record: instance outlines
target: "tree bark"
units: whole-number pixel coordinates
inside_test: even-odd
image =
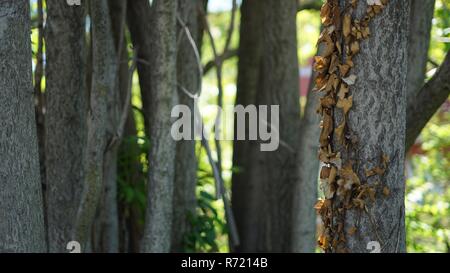
[[[300,136],[298,154],[298,172],[299,176],[294,188],[292,227],[292,252],[309,253],[314,253],[316,248],[316,223],[317,215],[313,205],[317,202],[318,192],[318,178],[319,170],[318,147],[319,143],[318,138],[320,134],[320,117],[316,112],[320,95],[319,93],[312,90],[315,73],[313,73],[307,97],[307,100],[300,126]]]
[[[124,100],[121,99],[121,93],[126,93],[128,89],[128,62],[127,46],[125,37],[126,15],[126,11],[127,1],[121,0],[110,0],[108,3],[109,6],[112,35],[108,38],[113,40],[106,44],[113,47],[107,50],[115,53],[117,64],[114,76],[114,87],[111,94],[107,98],[107,109],[108,115],[106,131],[106,138],[109,144],[104,155],[104,167],[103,188],[101,204],[98,211],[99,215],[96,224],[97,239],[96,251],[104,253],[117,253],[119,250],[118,210],[117,187],[118,180],[117,173],[118,155],[120,140],[117,140],[117,133],[120,121],[120,117]]]
[[[183,247],[184,236],[190,229],[190,223],[188,219],[188,214],[194,215],[196,207],[196,199],[197,165],[195,150],[195,140],[182,140],[176,143],[175,176],[174,188],[173,217],[172,226],[177,228],[172,228],[172,252],[183,252]],[[177,41],[178,45],[177,56],[177,77],[178,83],[191,92],[196,92],[199,87],[199,77],[203,76],[199,74],[197,61],[192,46],[185,32],[184,27],[178,24],[178,37],[181,37],[181,41]],[[198,38],[198,24],[197,17],[199,1],[195,0],[180,0],[178,3],[178,13],[182,20],[187,26],[195,42]],[[181,89],[178,93],[179,99],[179,104],[186,105],[191,109],[191,113],[194,113],[194,100],[186,95]],[[191,121],[194,125],[193,115]]]
[[[407,97],[408,105],[415,99],[415,95],[417,94],[424,83],[428,58],[428,51],[430,43],[431,25],[434,13],[435,0],[422,1],[420,0],[413,0],[411,3],[411,9],[409,18],[410,22],[410,28],[408,42],[408,62],[407,85]]]
[[[104,163],[104,154],[107,144],[106,133],[108,117],[108,97],[113,95],[116,70],[116,56],[114,51],[114,47],[111,29],[108,4],[106,0],[100,0],[98,1],[90,1],[90,8],[92,24],[92,53],[93,67],[92,84],[90,94],[90,101],[88,117],[88,126],[85,167],[85,179],[81,202],[77,215],[77,219],[75,233],[75,238],[81,245],[83,250],[87,250],[87,244],[91,233],[95,215],[100,200],[104,175],[103,171]]]
[[[85,75],[86,61],[85,22],[85,15],[84,2],[78,7],[72,7],[63,1],[57,0],[47,0],[47,21],[45,34],[47,63],[46,72],[46,96],[47,102],[45,127],[46,125],[46,162],[46,176],[47,192],[46,190],[49,252],[66,252],[66,244],[70,241],[75,224],[76,214],[80,201],[84,175],[83,162],[86,138],[86,127],[87,99]]]
[[[254,212],[258,211],[257,195],[256,190],[259,186],[255,179],[250,180],[251,159],[249,153],[252,143],[245,141],[237,141],[235,140],[233,144],[233,166],[235,170],[232,175],[232,206],[233,212],[236,218],[236,222],[240,239],[240,245],[236,249],[237,252],[248,252],[255,251],[258,238],[255,229],[258,228],[258,215]],[[236,105],[241,105],[246,106],[250,104],[255,104],[256,99],[257,87],[259,80],[259,69],[262,57],[262,26],[261,1],[257,0],[243,0],[241,8],[240,43],[238,54],[239,58],[237,84]],[[234,124],[237,124],[236,119]]]
[[[46,252],[43,210],[43,201],[40,180],[39,158],[33,98],[30,29],[30,12],[29,1],[5,0],[0,2],[0,57],[2,61],[0,67],[0,153],[2,157],[0,165],[0,252]]]
[[[152,14],[152,8],[148,0],[135,0],[131,1],[128,1],[128,6],[127,11],[128,15],[127,20],[132,42],[134,47],[137,51],[138,60],[137,65],[141,94],[145,131],[148,138],[150,135],[149,129],[150,127],[150,118],[147,113],[152,110],[149,109],[152,101],[151,86],[151,69],[153,65],[151,62],[152,51],[151,36],[152,26],[151,22]]]
[[[345,247],[351,252],[369,252],[369,241],[377,241],[381,247],[381,252],[406,252],[404,207],[405,185],[404,168],[405,146],[407,53],[409,22],[410,1],[406,0],[389,1],[385,9],[375,16],[370,24],[371,36],[360,43],[360,51],[353,59],[355,67],[349,72],[358,76],[355,85],[350,86],[350,91],[353,96],[353,106],[349,111],[347,122],[352,142],[347,149],[340,147],[335,151],[340,151],[343,159],[343,164],[352,161],[355,172],[361,180],[361,184],[371,186],[377,191],[373,202],[367,199],[364,208],[360,210],[354,208],[346,211],[344,218],[344,234],[352,234],[352,227],[356,228],[356,234],[346,236]],[[380,165],[381,156],[387,156],[389,160],[384,174],[366,177],[366,171]],[[367,4],[361,1],[356,12],[356,18],[366,13]],[[343,115],[335,115],[335,124],[341,124]]]
[[[276,151],[268,152],[260,151],[260,143],[254,142],[250,143],[247,157],[242,160],[243,164],[237,165],[242,169],[241,178],[246,179],[239,181],[233,178],[233,206],[236,213],[238,226],[242,242],[239,251],[254,252],[285,252],[290,251],[292,195],[292,188],[297,178],[296,154],[298,145],[299,126],[299,119],[298,64],[296,42],[296,10],[297,4],[295,0],[283,1],[261,1],[261,43],[262,43],[259,67],[256,97],[254,103],[258,105],[279,105],[280,114],[279,121],[280,146]]]
[[[152,53],[152,59],[153,68],[151,72],[151,81],[152,104],[145,114],[151,119],[150,136],[151,145],[149,161],[148,198],[143,242],[141,247],[143,252],[169,252],[171,244],[171,232],[173,208],[173,195],[176,145],[171,135],[171,111],[176,102],[176,24],[177,2],[171,1],[155,0],[152,5],[153,10]]]

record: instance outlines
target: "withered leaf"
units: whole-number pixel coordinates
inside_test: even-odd
[[[324,87],[325,88],[328,81],[328,76],[325,74],[320,74],[316,77],[315,82],[315,91],[322,91]]]
[[[342,84],[341,84],[338,94],[338,96],[340,99],[344,99],[349,90],[348,86],[344,83]]]
[[[333,120],[330,114],[324,112],[324,114],[322,122],[322,130],[320,136],[320,142],[321,146],[327,146],[329,143],[329,137],[332,132],[333,128]]]
[[[339,65],[339,69],[341,74],[341,76],[345,77],[350,69],[350,65],[346,64],[341,64],[343,65]]]
[[[386,197],[390,195],[390,191],[388,187],[386,185],[383,189],[383,193]]]
[[[347,77],[342,79],[343,81],[349,85],[354,85],[356,81],[357,77],[357,76],[353,74]]]
[[[327,166],[323,166],[321,169],[320,175],[320,179],[328,179],[329,175],[330,177],[331,168]]]
[[[353,41],[351,45],[351,50],[352,54],[354,54],[358,53],[360,49],[359,44],[359,42],[357,41]]]
[[[334,166],[332,166],[330,171],[328,179],[328,183],[333,183],[337,175],[337,168]]]
[[[367,0],[367,4],[370,5],[382,5],[381,0]]]
[[[326,26],[330,25],[332,21],[331,20],[331,7],[329,3],[327,2],[325,2],[321,8],[321,14],[320,12],[321,21],[324,26]]]
[[[357,230],[357,228],[353,226],[354,227],[352,227],[348,230],[348,234],[351,236],[355,234]]]
[[[344,131],[346,123],[344,120],[335,130],[336,137],[338,141],[340,144],[344,144],[344,139],[345,141],[344,135]]]
[[[320,97],[320,102],[322,107],[329,108],[333,108],[331,107],[335,106],[336,102],[334,98],[330,96],[326,96],[321,98]]]
[[[336,105],[339,108],[343,109],[344,114],[345,116],[353,105],[353,96],[350,96],[350,97],[342,99],[340,97]]]
[[[329,63],[329,59],[321,56],[315,56],[314,59],[314,70],[320,73],[321,73],[328,69]]]
[[[343,24],[343,31],[344,37],[350,36],[349,35],[351,31],[351,16],[349,14],[345,14],[347,15],[344,15]]]

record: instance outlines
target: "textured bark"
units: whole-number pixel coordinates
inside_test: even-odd
[[[43,210],[43,204],[40,179],[38,147],[33,98],[30,29],[29,1],[3,0],[0,4],[0,108],[0,152],[1,156],[0,171],[0,252],[46,252]]]
[[[194,215],[196,206],[196,190],[197,162],[195,152],[195,140],[182,140],[176,143],[175,176],[174,184],[173,217],[172,226],[177,228],[172,228],[172,252],[183,252],[183,242],[185,233],[189,231],[190,224],[188,220],[188,214]],[[199,74],[197,61],[191,44],[188,39],[184,29],[179,23],[178,25],[178,38],[181,34],[181,40],[177,41],[178,45],[177,58],[177,80],[179,84],[192,92],[196,92],[199,87]],[[180,17],[186,24],[194,40],[199,39],[197,34],[198,28],[197,13],[199,0],[180,0],[178,3],[178,12]],[[181,89],[178,93],[179,99],[179,104],[187,105],[193,114],[194,111],[194,100],[186,95]]]
[[[119,249],[118,214],[117,193],[117,170],[119,143],[111,141],[117,138],[117,130],[119,126],[119,121],[122,110],[122,106],[121,93],[126,93],[128,88],[128,59],[125,40],[126,10],[127,1],[121,0],[108,0],[110,15],[112,36],[108,38],[113,40],[106,44],[113,47],[107,50],[114,52],[118,61],[114,77],[114,87],[111,94],[107,96],[107,109],[108,115],[106,131],[106,138],[110,144],[107,149],[104,155],[104,168],[102,202],[99,208],[99,216],[96,224],[97,238],[96,251],[106,253],[117,253]]]
[[[46,179],[47,189],[46,193],[48,228],[47,233],[50,252],[66,252],[66,244],[70,241],[75,224],[76,214],[80,201],[83,184],[83,162],[86,138],[86,90],[85,73],[86,61],[85,22],[84,1],[80,7],[72,7],[63,1],[57,0],[47,0],[47,21],[45,34],[47,63],[46,70],[46,98],[47,102],[46,113],[46,145],[45,149],[46,157]]]
[[[247,177],[243,180],[234,182],[233,189],[233,204],[237,217],[238,226],[241,231],[242,242],[239,251],[278,252],[285,252],[290,251],[292,195],[292,189],[297,176],[296,154],[298,145],[299,121],[298,68],[296,40],[296,0],[282,1],[269,0],[261,2],[262,29],[260,34],[262,38],[261,56],[258,79],[256,99],[256,105],[279,105],[280,109],[279,123],[280,143],[278,150],[271,152],[261,152],[259,143],[253,142],[249,144],[248,156],[240,166]]]
[[[421,0],[413,0],[411,3],[411,9],[409,18],[410,28],[408,42],[408,62],[407,85],[407,100],[409,105],[415,98],[415,96],[423,85],[425,79],[426,67],[428,60],[428,52],[430,41],[431,25],[434,13],[435,0],[429,0],[425,1]]]
[[[170,133],[171,129],[171,110],[175,103],[176,93],[176,23],[177,1],[154,0],[153,5],[153,17],[152,24],[154,28],[152,32],[152,57],[151,62],[154,66],[151,72],[151,81],[152,104],[145,114],[151,118],[150,137],[151,145],[149,161],[148,197],[142,252],[169,252],[171,244],[172,211],[176,145]]]
[[[347,122],[353,139],[357,141],[346,149],[338,148],[344,160],[354,160],[354,169],[363,183],[373,185],[378,181],[382,187],[387,186],[391,192],[388,196],[384,196],[379,186],[377,192],[375,202],[366,201],[366,210],[347,209],[345,216],[345,235],[353,227],[357,228],[356,234],[346,237],[346,248],[351,252],[369,252],[367,248],[370,241],[378,241],[382,248],[380,252],[406,252],[405,243],[404,200],[405,188],[404,165],[405,143],[407,50],[410,1],[406,0],[389,1],[386,8],[380,14],[376,15],[370,24],[371,36],[360,44],[361,51],[353,59],[355,66],[350,73],[357,75],[357,82],[349,88],[353,96],[353,106],[350,110]],[[366,178],[364,170],[379,166],[381,155],[387,155],[389,159],[387,170],[383,176],[374,176]],[[366,2],[360,2],[357,12],[357,17],[366,12]],[[336,115],[334,124],[341,124],[341,115]]]
[[[255,251],[258,238],[255,231],[258,227],[258,215],[254,212],[258,211],[257,194],[255,190],[259,187],[256,179],[250,180],[250,174],[251,162],[257,159],[250,157],[249,151],[252,143],[245,141],[234,141],[233,146],[233,165],[236,170],[232,173],[232,206],[233,212],[236,218],[236,222],[241,243],[236,249],[237,252],[248,252]],[[241,7],[240,43],[239,48],[239,58],[237,84],[236,105],[241,105],[246,106],[250,104],[255,104],[257,90],[259,79],[259,68],[262,57],[262,26],[261,1],[257,0],[244,0]]]
[[[83,189],[81,203],[77,214],[77,218],[75,234],[75,239],[80,242],[83,250],[86,250],[94,219],[101,195],[103,178],[104,154],[106,147],[106,129],[108,117],[108,96],[112,95],[114,87],[114,81],[116,70],[115,66],[116,60],[113,43],[108,5],[106,0],[90,1],[90,8],[92,24],[92,55],[93,67],[92,84],[90,94],[90,101],[88,117],[88,127],[86,151],[84,188]]]
[[[415,140],[419,135],[422,130],[440,106],[447,100],[450,93],[450,53],[447,53],[446,57],[438,70],[432,78],[422,87],[418,93],[414,95],[414,99],[408,104],[407,119],[407,127],[406,148],[407,150],[413,145]]]
[[[292,228],[292,252],[309,253],[314,253],[316,246],[316,222],[317,216],[313,206],[317,202],[318,177],[319,167],[318,152],[320,129],[320,117],[316,111],[318,105],[320,94],[312,91],[312,83],[307,96],[307,101],[301,121],[300,128],[300,137],[298,153],[298,170],[299,176],[294,188]],[[315,76],[313,72],[311,84]]]
[[[128,16],[128,25],[133,45],[137,52],[138,59],[137,68],[139,79],[143,109],[144,122],[146,135],[149,136],[150,118],[147,113],[150,111],[150,105],[152,101],[151,88],[151,68],[154,64],[150,62],[152,54],[151,34],[152,26],[151,22],[152,10],[148,0],[134,0],[132,1],[128,1],[128,6],[127,10]]]

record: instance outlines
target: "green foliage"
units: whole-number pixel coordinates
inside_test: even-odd
[[[407,182],[406,206],[407,240],[408,252],[450,252],[450,206],[448,202],[450,199],[450,111],[441,110],[430,122],[426,127],[422,133],[420,139],[422,143],[420,154],[413,156],[410,161],[412,169],[413,175]]]
[[[227,231],[220,200],[216,200],[214,194],[214,178],[210,167],[204,156],[200,157],[197,176],[197,206],[195,214],[194,216],[191,212],[188,217],[191,227],[190,231],[184,235],[185,252],[215,252],[224,251],[226,247],[226,237]],[[198,146],[199,153],[204,155],[204,151]]]
[[[146,197],[146,187],[148,163],[147,162],[147,153],[149,149],[149,141],[146,137],[129,136],[124,138],[119,150],[118,167],[118,194],[119,202],[122,204],[124,216],[127,217],[131,208],[136,208],[139,212],[139,224],[143,224],[145,219]]]

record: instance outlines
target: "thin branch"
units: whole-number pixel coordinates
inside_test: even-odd
[[[203,75],[206,75],[212,68],[216,66],[216,63],[222,63],[227,60],[232,58],[238,55],[238,49],[230,49],[228,50],[219,56],[218,55],[219,60],[215,60],[215,59],[208,61],[204,67],[203,68]]]
[[[190,31],[186,24],[182,19],[178,13],[177,16],[177,20],[181,26],[182,26],[187,37],[190,43],[196,59],[198,69],[199,77],[200,79],[203,75],[203,67],[201,63],[201,60],[199,51],[195,41],[192,36]],[[199,81],[199,85],[198,96],[200,96],[202,88],[201,85],[201,80]]]
[[[440,106],[447,100],[450,93],[450,81],[448,80],[450,77],[450,52],[448,52],[443,62],[431,79],[427,82],[417,94],[414,99],[408,104],[407,109],[406,138],[406,152],[412,146],[422,130]]]

